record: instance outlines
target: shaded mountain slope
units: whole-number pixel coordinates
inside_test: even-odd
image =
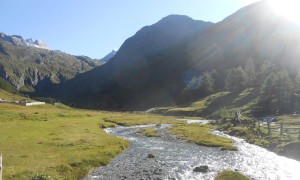
[[[76,106],[92,108],[135,109],[144,109],[155,106],[174,105],[186,101],[186,97],[182,95],[193,75],[216,69],[216,86],[220,89],[224,87],[225,79],[229,70],[239,66],[244,67],[248,59],[253,59],[256,67],[260,68],[264,62],[268,61],[280,67],[285,67],[291,72],[296,72],[299,68],[298,64],[300,39],[299,26],[290,22],[276,15],[270,7],[266,0],[243,8],[215,25],[210,24],[200,28],[196,28],[191,32],[192,26],[180,24],[181,20],[173,21],[165,18],[153,26],[143,28],[123,44],[120,50],[110,62],[105,65],[63,84],[58,91],[63,93],[57,96]],[[176,33],[185,32],[189,30],[187,34],[179,37]],[[181,29],[175,33],[171,31],[179,27]],[[167,23],[169,28],[162,28]],[[159,33],[154,33],[157,27]],[[162,35],[157,39],[157,34]],[[186,29],[181,27],[185,25]],[[175,36],[179,38],[174,40]]]
[[[60,83],[75,77],[77,75],[92,69],[100,65],[100,62],[91,59],[87,57],[85,58],[76,57],[59,51],[54,51],[43,48],[37,48],[30,45],[27,45],[21,36],[7,36],[6,34],[5,38],[0,39],[0,76],[21,91],[35,92],[36,95],[45,95],[55,84]]]
[[[202,31],[210,27],[213,23],[192,20],[191,18],[184,16],[172,15],[162,19],[158,23],[143,28],[132,37],[126,40],[117,53],[109,62],[102,66],[79,76],[75,79],[64,83],[56,92],[55,97],[60,97],[63,101],[72,103],[73,105],[80,106],[81,104],[86,107],[116,108],[121,109],[131,106],[133,103],[142,108],[148,103],[153,105],[158,104],[165,98],[167,103],[172,99],[172,95],[165,95],[171,93],[173,85],[171,83],[165,84],[165,82],[173,79],[178,73],[178,71],[173,71],[171,67],[182,66],[183,61],[171,60],[170,55],[174,56],[173,47],[180,45],[188,37],[198,31]],[[178,58],[185,59],[178,50]],[[164,84],[167,85],[169,90],[164,90]],[[145,98],[140,99],[141,92]],[[177,88],[175,88],[174,94],[177,94]],[[164,53],[168,51],[173,53]]]

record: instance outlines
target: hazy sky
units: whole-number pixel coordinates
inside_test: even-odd
[[[118,49],[124,41],[144,26],[153,24],[169,14],[180,14],[189,16],[194,19],[215,22],[220,21],[240,8],[259,0],[0,0],[0,31],[10,35],[20,35],[26,38],[31,38],[43,40],[52,50],[60,50],[75,55],[86,55],[95,58],[101,58],[113,49]]]

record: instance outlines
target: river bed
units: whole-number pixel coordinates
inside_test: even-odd
[[[234,137],[215,131],[216,134],[234,139],[239,151],[222,151],[218,148],[214,148],[201,146],[195,144],[177,140],[173,137],[168,135],[166,131],[171,125],[164,125],[158,127],[161,137],[150,138],[138,134],[137,131],[146,127],[155,127],[155,125],[145,125],[141,126],[109,128],[105,129],[106,132],[128,140],[132,143],[129,148],[112,160],[110,164],[106,166],[98,168],[90,172],[86,179],[107,179],[111,180],[118,179],[168,179],[172,180],[177,179],[181,180],[188,179],[205,179],[213,179],[220,172],[226,169],[236,170],[254,179],[271,180],[300,180],[300,162],[283,157],[255,145],[250,144],[239,138]],[[209,166],[209,170],[207,173],[193,172],[194,167],[205,165]],[[153,153],[156,158],[148,158],[149,153]]]

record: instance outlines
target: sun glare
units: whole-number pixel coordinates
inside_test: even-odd
[[[271,5],[274,11],[280,15],[290,20],[295,22],[300,23],[300,9],[299,11],[300,5],[300,0],[269,0],[269,2]]]

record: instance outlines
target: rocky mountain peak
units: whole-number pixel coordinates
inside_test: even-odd
[[[112,51],[101,59],[99,61],[103,62],[104,63],[108,62],[108,61],[116,55],[117,51],[113,50]]]
[[[40,40],[33,40],[31,37],[30,39],[26,39],[26,44],[29,46],[31,46],[44,49],[49,49],[47,45],[45,44],[46,43]]]
[[[43,41],[39,40],[34,40],[31,38],[24,40],[24,38],[22,36],[18,35],[13,35],[9,36],[2,32],[0,32],[0,39],[7,42],[11,43],[12,45],[21,46],[29,46],[39,48],[45,49],[49,49],[48,47]]]

